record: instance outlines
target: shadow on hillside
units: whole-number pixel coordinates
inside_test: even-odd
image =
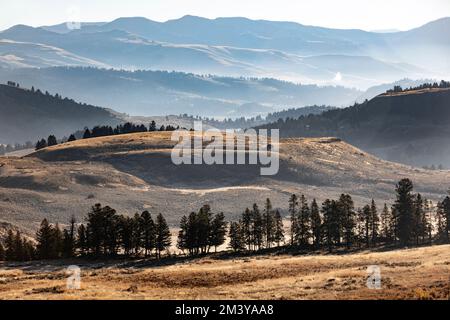
[[[33,273],[38,272],[54,272],[63,271],[70,266],[74,265],[86,270],[95,270],[112,268],[123,269],[148,269],[179,265],[200,262],[205,259],[213,261],[223,261],[239,259],[260,259],[279,256],[305,257],[318,256],[347,256],[360,253],[380,253],[410,249],[414,249],[428,246],[411,247],[389,246],[381,246],[374,248],[353,248],[347,251],[344,247],[333,249],[331,252],[323,249],[314,251],[288,246],[276,248],[266,249],[255,252],[248,251],[235,253],[230,251],[206,254],[197,256],[190,256],[182,255],[167,257],[161,259],[151,258],[146,259],[138,258],[128,258],[124,257],[100,259],[88,258],[79,258],[56,260],[43,261],[0,263],[0,268],[6,270],[20,270]]]

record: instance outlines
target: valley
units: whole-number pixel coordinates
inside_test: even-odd
[[[256,202],[262,204],[268,197],[286,216],[288,200],[293,193],[304,194],[310,199],[315,198],[319,201],[345,193],[351,194],[357,205],[367,204],[373,197],[380,204],[392,202],[393,190],[399,179],[412,177],[417,191],[435,202],[444,196],[449,186],[450,172],[420,169],[381,160],[336,138],[282,139],[280,143],[280,172],[274,177],[261,177],[259,166],[226,165],[222,166],[190,165],[175,166],[171,161],[170,155],[175,142],[171,141],[171,132],[155,132],[124,135],[80,140],[44,149],[22,158],[0,157],[0,220],[19,226],[32,236],[44,217],[55,223],[66,224],[73,214],[81,222],[93,204],[99,203],[113,207],[121,213],[130,216],[145,210],[155,213],[163,213],[172,227],[177,227],[181,216],[197,210],[207,202],[215,212],[224,212],[228,220],[236,219],[246,208]]]

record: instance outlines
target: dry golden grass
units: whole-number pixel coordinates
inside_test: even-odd
[[[144,268],[142,263],[128,264],[126,268],[116,264],[106,264],[102,267],[91,265],[82,266],[82,277],[81,290],[66,290],[65,266],[54,266],[36,265],[17,267],[4,267],[0,269],[0,298],[5,299],[186,299],[327,299],[449,299],[450,281],[450,246],[436,246],[425,248],[374,253],[368,252],[346,255],[276,256],[263,256],[225,260],[215,260],[211,258],[204,258],[190,262],[161,267],[152,267],[150,262]],[[382,290],[369,290],[366,285],[367,269],[369,265],[377,265],[381,267],[382,283]]]

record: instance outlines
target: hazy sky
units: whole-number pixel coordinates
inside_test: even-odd
[[[119,17],[128,16],[142,16],[159,21],[165,21],[169,19],[175,19],[187,14],[201,16],[209,18],[238,16],[242,16],[254,19],[261,19],[295,21],[305,24],[338,28],[358,28],[368,30],[398,29],[405,30],[417,27],[432,20],[450,16],[450,0],[308,0],[128,0],[124,1],[108,0],[71,0],[67,1],[55,0],[1,0],[0,21],[0,29],[5,29],[16,24],[25,24],[35,26],[54,24],[66,21],[109,21]]]

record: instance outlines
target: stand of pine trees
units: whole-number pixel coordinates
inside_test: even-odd
[[[169,125],[167,126],[162,126],[158,129],[156,122],[152,121],[148,128],[144,124],[138,125],[129,122],[119,125],[114,128],[110,126],[96,126],[91,129],[85,127],[84,131],[75,133],[70,135],[68,139],[61,139],[62,142],[66,141],[68,142],[72,142],[77,140],[77,135],[83,139],[88,139],[92,138],[109,136],[144,132],[167,131],[174,131],[180,128]],[[37,142],[35,146],[35,150],[39,150],[48,147],[53,146],[58,144],[58,140],[54,135],[50,135],[47,139],[42,139]]]
[[[350,195],[342,194],[337,200],[327,199],[320,206],[315,199],[310,202],[303,196],[291,195],[288,204],[288,211],[290,216],[289,239],[285,235],[285,228],[280,211],[273,208],[271,201],[267,199],[262,208],[255,204],[243,212],[239,221],[231,222],[228,226],[223,213],[213,213],[209,205],[204,206],[198,211],[181,218],[177,247],[185,253],[192,256],[206,254],[224,245],[229,237],[228,247],[236,252],[245,251],[256,252],[260,250],[283,246],[287,243],[295,250],[349,250],[382,246],[400,247],[450,243],[450,196],[434,206],[432,202],[413,192],[413,182],[408,179],[402,179],[396,186],[396,202],[390,207],[385,203],[381,210],[373,200],[362,208],[356,209]],[[36,235],[36,245],[22,237],[20,232],[9,231],[7,236],[0,244],[0,260],[13,261],[22,261],[70,258],[80,256],[98,258],[113,257],[121,255],[128,257],[148,257],[153,256],[159,259],[171,246],[171,233],[164,217],[160,214],[154,219],[148,211],[129,217],[117,214],[114,209],[98,204],[92,207],[86,218],[86,224],[78,224],[73,217],[67,228],[61,231],[58,225],[52,225],[44,218]]]

